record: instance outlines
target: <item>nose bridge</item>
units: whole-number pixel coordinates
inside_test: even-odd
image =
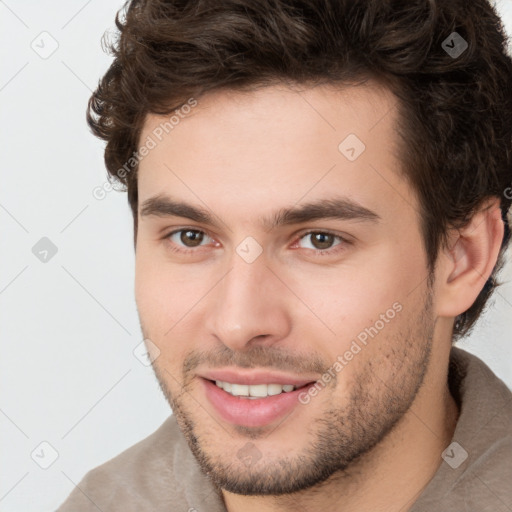
[[[289,325],[288,317],[285,307],[285,298],[281,294],[283,290],[278,286],[276,278],[267,266],[266,260],[262,254],[252,261],[235,252],[230,260],[230,270],[217,286],[213,299],[215,303],[209,321],[210,334],[214,334],[224,344],[235,350],[240,350],[253,339],[258,336],[264,336],[267,341],[278,339],[285,336]]]

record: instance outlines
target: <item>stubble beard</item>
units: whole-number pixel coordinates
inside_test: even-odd
[[[160,386],[171,407],[182,432],[203,473],[209,476],[216,487],[236,494],[276,496],[299,492],[321,484],[331,478],[343,478],[354,463],[359,460],[388,435],[409,409],[422,385],[429,364],[435,323],[432,314],[431,294],[428,293],[420,316],[409,320],[409,324],[393,336],[386,353],[379,353],[381,360],[389,360],[391,365],[383,379],[371,361],[354,376],[347,405],[340,407],[330,407],[319,417],[315,418],[309,426],[297,425],[290,432],[307,429],[311,441],[295,456],[284,455],[270,459],[261,458],[255,465],[245,465],[235,452],[230,459],[225,457],[235,443],[234,435],[230,435],[208,415],[209,425],[200,425],[187,410],[192,401],[185,386],[180,392],[171,392],[164,372],[155,363],[153,367]],[[233,427],[240,437],[240,448],[249,440],[269,435],[266,429],[237,428]],[[369,343],[380,343],[377,337]],[[278,428],[286,428],[286,421]],[[367,347],[362,350],[372,350]]]

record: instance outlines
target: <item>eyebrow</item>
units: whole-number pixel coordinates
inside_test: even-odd
[[[346,197],[336,197],[323,199],[301,205],[297,207],[285,208],[280,209],[272,216],[268,218],[260,218],[261,224],[268,230],[281,226],[298,224],[321,219],[333,219],[359,221],[366,221],[377,223],[381,218],[377,213]],[[157,195],[146,200],[141,204],[140,217],[152,216],[163,217],[181,217],[212,226],[217,226],[213,216],[207,209],[171,199],[170,197],[163,195]]]

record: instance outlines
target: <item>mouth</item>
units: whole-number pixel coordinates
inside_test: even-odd
[[[280,384],[274,383],[264,384],[255,384],[251,385],[234,383],[217,380],[209,382],[214,382],[217,386],[233,396],[242,398],[253,399],[259,399],[279,395],[283,393],[289,393],[307,386],[308,384],[298,386],[291,384]]]
[[[245,384],[245,383],[216,380],[199,377],[202,387],[208,401],[218,417],[229,424],[247,427],[261,427],[269,425],[292,413],[301,403],[298,398],[303,393],[307,393],[308,389],[314,385],[316,381],[292,384],[272,383]]]

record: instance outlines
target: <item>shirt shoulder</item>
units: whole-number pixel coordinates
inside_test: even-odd
[[[459,403],[460,414],[451,443],[441,455],[441,465],[434,477],[424,490],[410,512],[424,512],[440,508],[457,512],[503,512],[512,510],[512,391],[492,371],[481,359],[457,347],[452,347],[450,359],[450,388]]]
[[[122,512],[148,510],[159,512],[202,510],[223,511],[219,506],[219,499],[213,485],[201,471],[187,445],[174,417],[170,416],[154,433],[103,464],[89,471],[78,484],[63,504],[58,508],[57,512]]]

